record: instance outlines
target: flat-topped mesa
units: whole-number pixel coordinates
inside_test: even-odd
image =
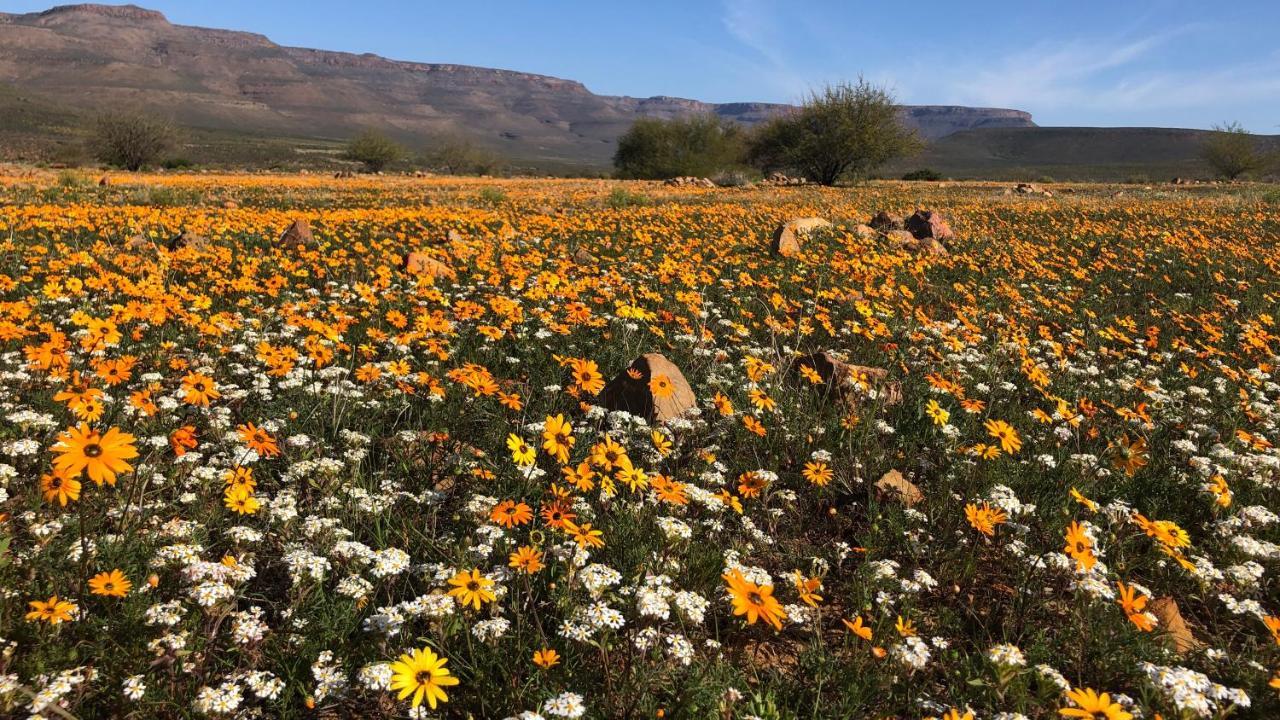
[[[49,17],[62,14],[88,14],[134,21],[144,21],[168,23],[167,17],[161,12],[132,5],[108,5],[89,3],[56,6],[35,14],[42,17]]]

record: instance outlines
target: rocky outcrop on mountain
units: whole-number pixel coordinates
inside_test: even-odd
[[[595,95],[580,82],[522,72],[457,65],[404,62],[378,56],[279,46],[260,34],[174,25],[158,12],[131,6],[71,5],[31,14],[0,14],[0,82],[31,98],[90,117],[105,107],[128,107],[161,112],[181,125],[286,138],[342,138],[373,126],[414,145],[434,136],[462,134],[514,160],[602,166],[609,165],[618,137],[638,117],[670,117],[710,112],[750,126],[788,110],[790,106],[766,103],[713,104],[667,96],[640,98]],[[964,128],[1031,125],[1030,116],[1019,111],[956,107],[903,107],[903,120],[931,139]]]

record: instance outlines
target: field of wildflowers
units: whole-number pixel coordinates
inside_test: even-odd
[[[186,175],[119,176],[104,185],[42,175],[0,178],[0,717],[61,718],[546,718],[1271,718],[1280,717],[1280,330],[1280,202],[1261,188],[1056,188],[1056,198],[1007,196],[994,186],[883,183],[853,188],[676,189],[641,183]],[[907,214],[919,206],[943,212],[956,232],[949,254],[915,254],[855,228],[881,209]],[[807,215],[831,220],[789,258],[769,252],[778,223]],[[302,218],[312,233],[281,240],[281,230]]]

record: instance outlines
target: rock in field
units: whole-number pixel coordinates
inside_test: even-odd
[[[403,268],[408,273],[426,278],[446,277],[452,279],[456,279],[456,274],[451,267],[425,253],[417,252],[410,252],[405,259]]]
[[[696,397],[680,369],[659,353],[648,353],[638,358],[626,369],[613,378],[600,392],[600,404],[611,411],[624,411],[645,418],[651,422],[664,422],[679,417],[696,405]]]
[[[925,499],[923,494],[916,485],[909,481],[898,470],[889,470],[875,484],[876,490],[882,498],[898,502],[907,507],[912,507]]]
[[[295,220],[281,235],[279,239],[279,244],[289,247],[307,247],[314,244],[314,240],[308,219],[303,218]]]
[[[1178,654],[1185,654],[1199,649],[1203,645],[1195,639],[1189,627],[1181,615],[1176,602],[1172,597],[1161,597],[1152,601],[1147,609],[1156,617],[1159,623],[1156,632],[1162,635]]]
[[[880,211],[869,221],[868,225],[875,230],[882,233],[887,233],[897,230],[904,230],[904,220],[901,216],[889,213],[886,211]]]
[[[789,257],[799,253],[804,236],[815,229],[831,227],[831,223],[823,218],[813,217],[807,217],[792,220],[779,226],[773,233],[771,249],[774,254]]]
[[[889,373],[886,369],[850,364],[837,358],[826,350],[795,358],[790,367],[790,372],[795,376],[799,376],[805,384],[816,385],[828,395],[846,403],[856,404],[861,396],[873,394],[887,406],[895,405],[901,402],[902,396],[900,383],[888,381]],[[818,382],[814,382],[812,373],[816,373]]]
[[[955,237],[946,220],[938,211],[918,210],[904,221],[904,228],[912,234],[917,239],[931,238],[940,242],[945,242]]]
[[[190,247],[200,249],[208,246],[209,242],[205,237],[190,231],[184,230],[168,241],[167,245],[170,250],[177,250]]]

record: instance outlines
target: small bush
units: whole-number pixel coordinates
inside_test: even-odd
[[[484,202],[494,204],[500,204],[506,202],[508,198],[507,194],[499,188],[493,187],[487,187],[481,189],[479,193],[479,199]]]
[[[1238,123],[1233,122],[1214,126],[1212,135],[1204,141],[1201,150],[1202,157],[1221,178],[1233,180],[1264,169],[1273,159],[1261,151],[1256,140],[1252,134]]]
[[[732,171],[721,172],[711,178],[718,187],[744,187],[752,184],[752,177],[745,171],[736,170]]]
[[[347,145],[343,156],[349,160],[362,163],[367,172],[380,172],[388,165],[401,158],[404,152],[400,145],[381,133],[373,130],[368,130],[350,141]]]
[[[744,133],[739,125],[712,115],[666,120],[648,118],[639,120],[619,139],[614,161],[617,177],[632,179],[663,179],[682,176],[706,177],[744,165],[745,155]]]
[[[648,205],[651,201],[649,197],[641,193],[630,191],[625,188],[614,188],[606,200],[606,205],[611,208],[616,209]]]
[[[188,169],[194,167],[194,162],[187,158],[179,157],[166,159],[160,164],[164,169],[171,170]]]
[[[931,169],[926,168],[908,172],[902,176],[902,180],[911,181],[939,181],[943,179],[942,175],[936,171]]]
[[[137,114],[104,114],[96,120],[92,141],[96,157],[103,162],[135,172],[153,162],[174,144],[175,132],[170,124],[164,120]]]
[[[92,185],[92,181],[89,177],[82,173],[71,169],[64,169],[59,172],[56,178],[56,185],[61,188],[70,190],[79,189],[84,189]]]
[[[807,179],[828,186],[846,178],[864,178],[892,159],[914,155],[923,145],[917,134],[902,124],[897,103],[888,91],[860,79],[856,84],[841,83],[812,94],[802,107],[772,120],[759,128],[752,137],[749,155],[753,164],[764,172],[781,171],[798,173]]]
[[[423,156],[422,163],[433,170],[453,175],[491,175],[496,173],[503,164],[501,158],[491,151],[476,145],[464,137],[446,136],[436,140],[433,145]]]

